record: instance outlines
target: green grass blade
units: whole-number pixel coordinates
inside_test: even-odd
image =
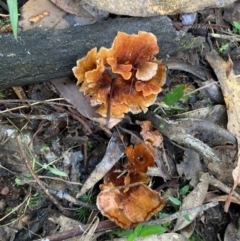
[[[16,39],[17,39],[18,25],[18,7],[17,0],[7,0],[8,7],[9,9],[11,25],[12,25],[13,34],[15,38]]]

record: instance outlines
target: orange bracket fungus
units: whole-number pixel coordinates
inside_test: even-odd
[[[129,162],[125,167],[118,163],[110,170],[104,178],[104,183],[100,187],[101,191],[97,197],[97,205],[100,212],[118,225],[124,229],[136,226],[137,224],[148,220],[165,206],[165,200],[160,197],[159,193],[153,190],[146,185],[149,181],[149,179],[146,175],[147,168],[154,165],[155,152],[153,148],[150,144],[143,144],[141,143],[134,146],[129,146],[125,151]]]
[[[91,49],[84,58],[77,61],[77,66],[73,68],[73,72],[77,80],[77,85],[81,85],[80,89],[83,93],[91,98],[90,102],[92,106],[98,106],[97,112],[104,117],[115,118],[122,118],[125,113],[131,112],[134,114],[144,111],[145,112],[150,105],[153,104],[157,96],[165,82],[166,78],[166,66],[159,60],[153,58],[160,51],[157,42],[157,38],[151,33],[141,31],[136,34],[129,35],[123,32],[119,32],[114,40],[112,45],[109,49],[102,47],[97,52],[97,48]]]

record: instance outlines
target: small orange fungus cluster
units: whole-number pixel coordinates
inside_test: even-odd
[[[158,147],[161,146],[163,139],[163,138],[159,131],[155,130],[154,129],[150,121],[138,121],[137,119],[136,124],[140,125],[142,130],[141,131],[140,133],[144,140],[149,142],[154,146]]]
[[[122,118],[125,113],[131,112],[135,114],[148,109],[146,108],[155,102],[157,96],[165,82],[166,76],[166,69],[164,64],[159,60],[153,58],[159,51],[156,38],[152,33],[140,32],[137,34],[129,35],[119,31],[110,49],[102,47],[98,52],[96,47],[89,51],[85,57],[77,61],[77,66],[73,68],[73,72],[77,80],[77,85],[81,84],[80,91],[91,97],[91,106],[98,106],[97,112],[105,117],[109,116],[115,118]]]
[[[124,229],[136,226],[137,224],[148,220],[165,206],[165,200],[160,197],[159,193],[153,190],[146,185],[150,181],[146,174],[148,167],[154,165],[154,161],[156,154],[154,149],[148,142],[136,144],[135,146],[129,146],[125,151],[128,161],[127,165],[125,167],[118,163],[110,170],[104,178],[104,183],[100,187],[101,191],[97,198],[97,205],[102,214]]]

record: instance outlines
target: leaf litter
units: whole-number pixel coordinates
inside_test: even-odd
[[[179,201],[183,210],[192,209],[189,213],[176,216],[177,222],[170,223],[172,230],[183,230],[181,234],[161,234],[161,240],[184,240],[183,234],[190,222],[193,224],[191,231],[186,231],[187,235],[191,236],[194,229],[195,222],[199,222],[199,213],[204,210],[203,203],[208,194],[209,185],[230,195],[225,205],[227,210],[231,201],[237,203],[239,196],[234,190],[239,183],[240,158],[238,153],[238,164],[233,173],[234,183],[232,191],[225,183],[230,185],[229,173],[237,164],[235,160],[236,144],[235,137],[239,142],[239,125],[238,114],[239,90],[238,77],[233,74],[231,61],[223,61],[216,52],[207,53],[206,58],[218,78],[227,108],[228,118],[228,129],[231,134],[224,129],[224,124],[216,115],[216,111],[210,112],[215,108],[204,107],[206,120],[195,120],[200,116],[195,112],[195,119],[189,114],[183,113],[186,119],[181,119],[180,113],[178,117],[171,113],[170,120],[162,118],[165,114],[161,109],[155,114],[148,113],[126,117],[118,128],[110,129],[105,126],[105,119],[96,114],[96,107],[91,105],[90,100],[80,93],[74,82],[67,78],[53,80],[52,83],[66,101],[59,106],[52,104],[39,110],[45,113],[49,111],[62,112],[66,111],[71,117],[62,116],[60,121],[55,122],[55,126],[42,121],[41,125],[44,131],[39,131],[32,137],[34,145],[46,141],[50,142],[55,153],[59,152],[59,148],[65,149],[70,147],[73,149],[62,157],[62,162],[66,164],[62,169],[61,161],[42,165],[41,171],[46,175],[60,174],[59,181],[66,175],[72,180],[64,180],[67,185],[59,185],[53,182],[47,183],[47,176],[38,176],[45,181],[42,188],[47,194],[47,190],[58,198],[77,205],[78,201],[64,190],[73,190],[77,196],[88,195],[92,191],[99,192],[97,184],[107,175],[109,171],[119,160],[125,165],[125,149],[127,145],[132,144],[133,136],[136,140],[141,139],[149,141],[153,144],[157,154],[157,159],[162,159],[160,166],[148,168],[147,176],[153,168],[158,174],[153,175],[164,179],[159,184],[157,178],[153,178],[153,185],[167,201],[169,191],[171,196],[178,196],[178,190],[181,182],[188,183],[192,186],[189,193]],[[78,13],[75,5],[69,1],[53,1],[63,10],[63,15],[54,20],[58,21],[63,18],[64,12],[83,15],[82,10]],[[96,240],[95,232],[104,223],[101,216],[100,221],[96,218],[93,225],[81,226],[89,230],[82,239]],[[172,92],[178,99],[168,102],[170,107],[180,103],[185,109],[186,103],[190,103],[188,98],[184,98],[183,88],[188,84],[184,83],[179,91],[167,86],[177,92]],[[84,168],[91,170],[87,173],[81,172],[83,182],[86,181],[80,190],[72,186],[78,179],[78,171],[71,173],[71,165],[76,169],[82,168],[83,158],[76,159],[84,153]],[[38,13],[24,9],[32,15],[25,17],[25,21],[33,20],[40,23],[49,16],[41,8]],[[97,143],[106,141],[106,151],[98,156],[91,155],[87,150]],[[131,186],[125,185],[114,189],[118,194],[122,189],[126,193],[132,188],[131,184],[138,185],[129,181],[130,174],[122,173],[124,181]],[[67,137],[63,147],[50,139],[55,137],[49,134],[54,128],[61,138]],[[11,188],[11,184],[7,182],[1,185],[2,195],[7,197],[9,192],[15,192],[18,198],[16,189]],[[170,172],[176,164],[178,172],[175,177],[168,174],[168,178],[159,174],[163,166],[166,172]],[[18,185],[29,184],[25,177],[19,175]],[[98,12],[89,13],[89,7],[85,16],[99,18]],[[185,70],[187,66],[187,73],[196,73],[186,65],[179,70]],[[9,168],[6,161],[0,164],[6,166],[17,176],[16,169]],[[174,72],[170,69],[171,82],[178,81],[174,80]],[[176,176],[180,179],[172,186],[171,182]],[[104,138],[94,141],[100,137],[99,131],[104,132]],[[214,117],[220,123],[221,127],[213,123]],[[46,154],[42,152],[42,157],[46,162],[48,158]],[[35,159],[35,150],[31,150],[31,157]],[[48,8],[43,4],[46,11],[53,12],[52,8]],[[174,207],[168,204],[168,211],[173,211]],[[26,112],[25,117],[32,119],[32,115]],[[42,210],[42,217],[46,219],[46,211]],[[39,160],[35,160],[32,165],[38,165]],[[108,229],[114,228],[113,224],[108,224]],[[221,200],[219,195],[217,201],[226,200],[226,196]],[[216,176],[218,180],[209,175],[208,172]],[[9,117],[20,116],[8,113]],[[226,160],[232,160],[231,164],[226,164]],[[58,208],[67,215],[60,205]],[[227,170],[226,175],[222,175],[223,170]],[[237,230],[235,223],[233,222],[233,229]],[[97,208],[89,205],[90,210]],[[196,165],[191,159],[197,159]],[[34,232],[42,229],[41,225]],[[196,80],[197,84],[201,86],[200,81]],[[162,95],[158,101],[164,100]],[[77,113],[71,109],[76,107]],[[138,156],[139,161],[142,161],[142,157]],[[136,9],[142,6],[136,4]],[[204,166],[205,173],[201,175]],[[42,185],[39,179],[33,177]],[[110,127],[118,124],[114,122]],[[201,161],[201,166],[199,166],[199,157]],[[142,121],[149,120],[148,124]],[[24,237],[22,233],[18,238]],[[45,26],[50,26],[48,21]],[[53,198],[53,203],[58,203]],[[221,108],[221,114],[225,108]],[[142,130],[138,127],[142,124]],[[161,221],[157,217],[155,221]],[[177,77],[182,75],[181,71]],[[195,105],[193,109],[198,109]],[[229,151],[232,147],[233,152]],[[108,62],[114,65],[112,61]],[[3,207],[7,204],[3,203]]]

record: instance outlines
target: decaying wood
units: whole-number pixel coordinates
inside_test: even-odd
[[[160,58],[166,58],[179,51],[200,46],[205,40],[200,37],[196,38],[189,34],[182,32],[176,32],[171,23],[170,18],[165,17],[137,18],[118,18],[96,23],[91,25],[83,26],[77,26],[72,28],[61,30],[49,30],[37,29],[20,32],[17,42],[14,38],[12,34],[0,34],[0,88],[16,86],[39,82],[47,81],[58,78],[72,75],[72,67],[74,67],[77,59],[82,58],[91,48],[104,46],[109,48],[118,31],[123,31],[130,34],[140,31],[146,31],[154,33],[157,36],[160,47]]]
[[[189,13],[201,10],[208,7],[215,8],[223,7],[232,3],[236,0],[203,0],[199,1],[191,0],[143,0],[101,0],[102,1],[96,0],[83,0],[87,3],[97,8],[114,13],[119,15],[140,16],[155,16],[160,14],[163,15],[169,15],[183,13]]]

